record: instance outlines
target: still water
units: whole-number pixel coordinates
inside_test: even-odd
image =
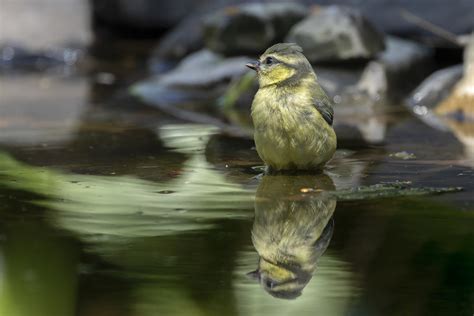
[[[474,177],[472,156],[453,134],[434,130],[399,109],[373,115],[384,124],[382,141],[369,143],[347,138],[341,133],[337,155],[321,175],[263,175],[251,140],[223,135],[213,126],[187,123],[138,104],[114,105],[114,101],[104,104],[111,94],[128,83],[116,73],[119,82],[111,87],[101,85],[94,73],[84,76],[29,73],[2,77],[2,102],[0,112],[0,315],[13,316],[285,315],[472,315],[474,311]],[[341,199],[333,192],[344,192],[353,188],[395,181],[410,181],[413,187],[462,187],[463,191],[436,195],[415,195],[393,194],[387,197],[357,195]],[[415,155],[405,161],[393,154],[405,151]]]

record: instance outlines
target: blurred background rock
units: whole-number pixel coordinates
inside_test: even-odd
[[[91,20],[91,6],[89,2],[85,0],[78,1],[74,0],[0,0],[0,45],[4,45],[8,43],[24,46],[29,49],[40,50],[48,49],[52,47],[66,45],[64,44],[87,45],[92,41]]]
[[[165,1],[141,0],[134,1],[120,0],[45,0],[41,1],[31,0],[0,0],[0,21],[1,25],[0,44],[11,41],[25,43],[34,48],[42,48],[67,42],[89,43],[91,39],[91,28],[111,31],[116,34],[127,34],[132,37],[148,35],[154,37],[175,26],[185,18],[206,13],[216,9],[235,4],[255,2],[246,0],[201,0],[197,1],[187,0]],[[401,9],[406,10],[454,34],[464,34],[471,31],[474,25],[474,2],[467,0],[451,1],[448,6],[444,0],[385,0],[381,1],[375,0],[362,1],[356,0],[313,0],[287,1],[256,1],[260,3],[290,2],[308,5],[345,5],[357,7],[380,31],[396,35],[421,38],[437,45],[447,44],[444,40],[418,27],[401,16]]]
[[[91,116],[90,107],[103,106],[110,108],[136,108],[138,102],[181,119],[213,124],[241,135],[249,135],[251,130],[248,114],[251,97],[256,89],[256,82],[241,65],[248,59],[257,57],[267,46],[279,41],[295,41],[303,47],[307,56],[315,66],[320,81],[336,105],[336,130],[343,138],[358,135],[367,143],[383,142],[387,123],[375,114],[388,104],[399,105],[418,84],[432,72],[443,67],[462,63],[463,46],[457,44],[459,36],[474,30],[474,2],[463,0],[451,1],[448,7],[443,0],[359,1],[355,0],[247,1],[199,0],[154,1],[70,0],[0,0],[0,74],[6,72],[10,76],[1,76],[0,101],[6,104],[0,108],[3,117],[21,117],[22,122],[10,119],[8,132],[1,134],[4,140],[19,139],[12,131],[23,131],[35,119],[37,126],[50,124],[48,117],[58,117],[62,112],[61,127],[55,135],[41,135],[45,139],[70,139],[78,120]],[[78,97],[68,103],[68,111],[60,111],[53,105],[63,92]],[[33,103],[21,100],[41,100],[48,95],[52,96],[51,106],[42,108],[41,115]],[[40,129],[30,129],[31,133],[21,139],[34,139]],[[30,93],[23,95],[14,89],[22,89]],[[130,91],[138,100],[130,101]],[[245,131],[235,131],[235,126]]]

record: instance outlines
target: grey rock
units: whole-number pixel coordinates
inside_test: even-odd
[[[446,0],[344,0],[317,0],[318,5],[326,5],[337,4],[357,7],[377,28],[386,33],[418,39],[436,46],[453,46],[450,42],[443,38],[439,37],[408,20],[402,15],[403,9],[450,32],[457,35],[469,33],[474,29],[474,0],[462,0],[450,1],[448,5]],[[185,17],[196,12],[208,12],[221,6],[256,1],[254,0],[181,0],[167,1],[145,0],[134,1],[124,0],[102,0],[80,1],[69,0],[61,2],[67,3],[66,8],[72,2],[81,4],[90,2],[94,13],[94,19],[103,23],[109,28],[119,32],[125,29],[142,30],[153,30],[173,27]],[[307,5],[314,4],[315,0],[293,0]],[[6,13],[5,17],[18,20],[18,16]],[[274,3],[278,0],[259,0],[263,3]],[[8,1],[7,4],[17,5],[18,1]],[[16,28],[18,32],[24,34],[22,29]],[[57,25],[57,19],[50,19]],[[5,4],[0,11],[0,15],[4,10]],[[77,9],[68,11],[78,13]],[[57,38],[49,36],[48,39]],[[68,29],[78,29],[69,27]]]
[[[449,94],[452,88],[459,80],[463,74],[463,66],[461,65],[454,66],[439,70],[435,72],[422,82],[420,86],[411,94],[408,100],[411,106],[422,106],[428,109],[432,109],[443,99]]]
[[[432,57],[433,53],[432,49],[416,42],[392,36],[388,36],[385,41],[386,49],[379,55],[378,59],[386,65],[390,70],[394,70],[400,67],[405,68],[409,68],[420,62]]]
[[[363,0],[338,0],[337,4],[357,7],[376,27],[385,33],[417,39],[434,46],[454,46],[451,42],[438,36],[407,19],[403,12],[409,12],[417,16],[438,26],[442,29],[457,35],[469,33],[474,29],[474,1],[470,0],[458,0],[454,1],[438,0]],[[324,5],[334,4],[335,0],[319,0],[317,4]]]
[[[359,11],[347,7],[337,6],[329,6],[315,10],[312,14],[302,21],[298,23],[291,29],[289,34],[286,39],[287,42],[294,42],[300,45],[303,49],[306,56],[311,63],[320,62],[335,62],[353,59],[370,59],[375,57],[377,53],[384,49],[384,38],[362,15]]]
[[[230,7],[220,10],[207,16],[204,23],[204,34],[207,47],[212,50],[226,55],[247,54],[260,54],[272,44],[282,41],[285,36],[291,27],[306,16],[307,12],[305,7],[296,3],[270,3],[266,4],[258,3],[251,3],[238,6]]]
[[[367,94],[373,99],[385,98],[396,99],[404,96],[418,84],[428,75],[432,68],[432,59],[433,53],[432,49],[420,44],[411,41],[389,36],[386,40],[386,49],[378,55],[377,59],[368,63],[357,86],[357,90]]]
[[[208,50],[202,50],[192,54],[187,57],[173,70],[163,75],[153,77],[142,82],[135,84],[132,88],[132,93],[148,103],[153,104],[176,104],[192,102],[207,102],[221,95],[225,90],[229,83],[233,78],[242,76],[247,70],[245,64],[249,59],[245,57],[239,57],[225,58]]]
[[[389,75],[387,69],[384,64],[378,61],[370,61],[367,65],[363,72],[361,77],[354,90],[353,93],[359,93],[367,95],[370,98],[376,100],[380,99],[381,96],[386,94],[389,89]]]
[[[364,65],[339,66],[331,65],[316,65],[314,68],[316,74],[319,82],[328,95],[333,98],[336,103],[338,103],[338,100],[341,94],[345,93],[348,87],[356,85],[361,76],[364,69]]]

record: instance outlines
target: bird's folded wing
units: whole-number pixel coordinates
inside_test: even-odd
[[[332,104],[330,100],[321,88],[321,93],[317,93],[313,100],[313,103],[316,108],[322,116],[327,123],[331,126],[332,126],[333,122],[334,111],[332,107]]]

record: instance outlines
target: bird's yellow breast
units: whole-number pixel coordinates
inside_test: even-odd
[[[264,162],[272,168],[277,170],[294,169],[317,169],[323,166],[334,154],[336,147],[336,136],[332,127],[328,125],[313,104],[313,97],[307,87],[300,85],[290,89],[276,86],[271,86],[259,89],[252,104],[252,116],[255,130],[254,135],[257,151]]]

